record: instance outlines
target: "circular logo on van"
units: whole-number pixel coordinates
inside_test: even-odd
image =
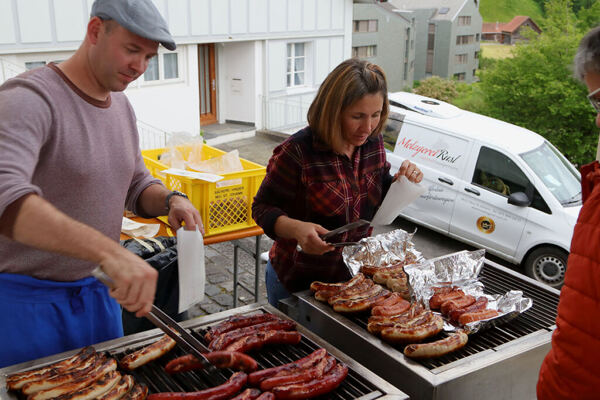
[[[492,219],[488,217],[482,216],[477,221],[477,228],[482,232],[488,234],[492,233],[495,229],[495,223]]]

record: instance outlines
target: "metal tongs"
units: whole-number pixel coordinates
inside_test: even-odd
[[[159,308],[152,304],[151,311],[145,317],[157,327],[170,337],[186,351],[194,355],[204,366],[208,372],[212,372],[216,371],[216,367],[204,356],[203,352],[208,352],[208,349],[197,339]],[[98,266],[92,271],[92,275],[97,279],[110,288],[114,288],[114,283],[110,277]]]
[[[335,247],[341,247],[349,245],[355,245],[360,244],[357,242],[344,242],[332,243],[328,242],[328,239],[331,239],[338,235],[352,230],[357,229],[369,224],[371,223],[365,220],[360,219],[353,222],[342,226],[327,233],[328,234],[321,235],[321,239],[331,245]]]

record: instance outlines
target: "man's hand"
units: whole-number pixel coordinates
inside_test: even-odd
[[[175,231],[181,227],[183,222],[185,222],[185,230],[195,230],[197,226],[203,236],[204,234],[204,228],[201,217],[198,211],[187,198],[179,196],[171,196],[169,203],[168,223]]]
[[[158,275],[158,272],[138,256],[121,247],[117,252],[103,259],[100,264],[105,273],[114,281],[114,287],[110,290],[109,294],[127,310],[136,314],[137,317],[142,317],[150,312],[154,299]]]

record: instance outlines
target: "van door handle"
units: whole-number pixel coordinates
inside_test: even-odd
[[[437,179],[441,182],[445,183],[449,185],[453,185],[453,181],[449,179],[440,177]]]
[[[478,196],[480,195],[480,192],[478,190],[466,187],[464,190],[467,192],[474,194]]]

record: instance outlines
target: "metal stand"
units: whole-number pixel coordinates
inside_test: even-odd
[[[253,250],[245,246],[241,240],[233,240],[234,247],[233,258],[234,256],[233,273],[233,308],[237,307],[238,299],[238,285],[249,292],[254,294],[255,302],[258,302],[259,296],[259,281],[261,258],[260,246],[262,235],[260,234],[255,237],[255,248]],[[251,290],[238,280],[238,248],[253,256],[255,260],[254,290]]]

